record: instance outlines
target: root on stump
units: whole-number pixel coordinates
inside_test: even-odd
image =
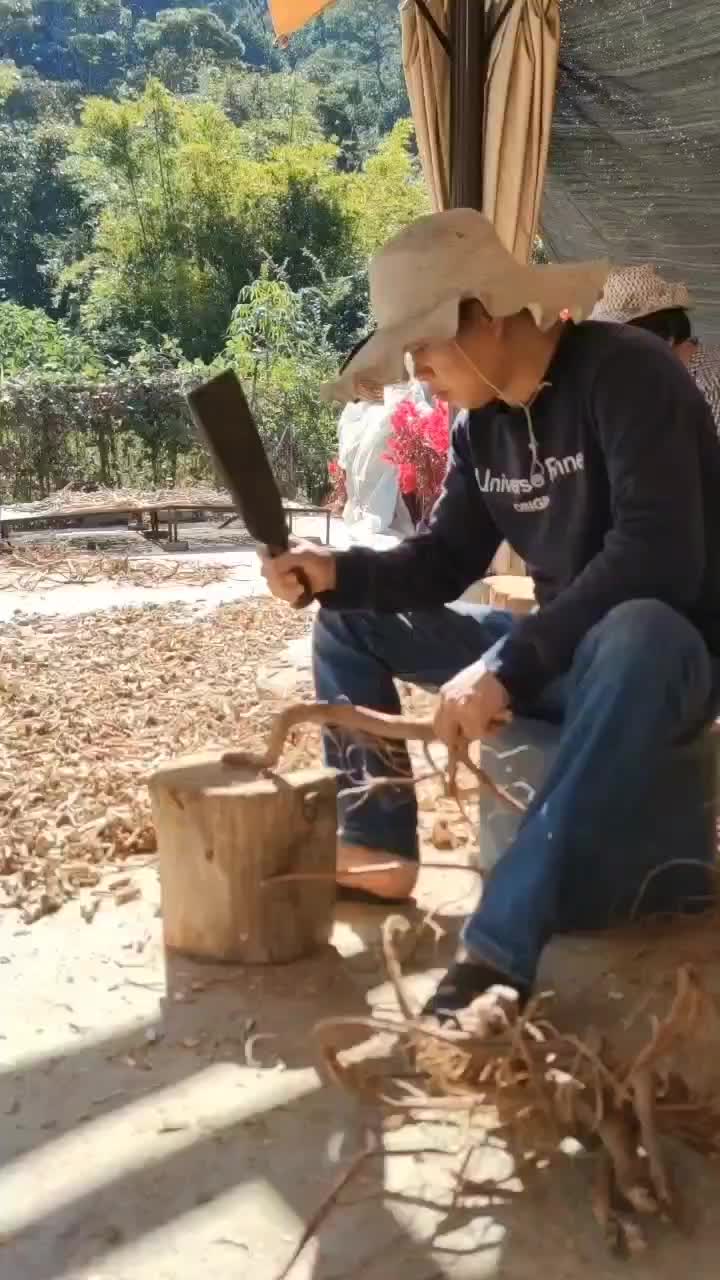
[[[431,720],[416,720],[346,704],[301,703],[289,706],[277,714],[270,731],[265,752],[260,754],[241,751],[226,751],[222,758],[224,764],[230,767],[253,768],[257,770],[274,770],[278,766],[290,731],[301,724],[313,724],[329,728],[335,728],[386,741],[414,741],[423,743],[427,746],[438,740]],[[457,769],[463,764],[474,776],[479,784],[516,811],[525,812],[525,806],[493,781],[484,769],[474,763],[466,747],[449,753],[448,782],[448,794],[461,802],[461,796],[457,786]],[[387,785],[398,785],[398,778],[387,778]]]

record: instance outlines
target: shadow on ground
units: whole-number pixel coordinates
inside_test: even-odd
[[[379,1135],[378,1118],[318,1078],[310,1029],[318,1018],[388,1007],[390,999],[377,944],[377,924],[344,923],[339,932],[343,955],[328,947],[307,961],[280,969],[237,970],[195,965],[176,956],[163,972],[158,923],[148,911],[109,920],[101,933],[80,924],[71,907],[31,932],[3,935],[3,946],[21,983],[9,990],[0,1091],[3,1160],[0,1238],[2,1274],[17,1280],[189,1280],[208,1274],[215,1280],[278,1277],[307,1223],[371,1130]],[[461,1130],[436,1121],[386,1130],[383,1153],[368,1160],[344,1190],[291,1273],[293,1280],[405,1280],[502,1276],[515,1280],[536,1277],[540,1264],[561,1280],[592,1274],[599,1280],[620,1275],[620,1264],[608,1258],[589,1211],[592,1159],[566,1160],[521,1188],[508,1152],[496,1141],[484,1148],[472,1169],[485,1192],[463,1207],[454,1205],[454,1174],[464,1158]],[[716,1175],[714,1168],[677,1152],[676,1174],[691,1191],[696,1230],[692,1243],[659,1225],[648,1258],[632,1264],[635,1278],[669,1280],[687,1270],[700,1277],[717,1275]],[[549,956],[548,977],[566,986],[565,1009],[570,1010],[582,991],[598,994],[618,956],[570,939]],[[409,989],[418,1000],[446,956],[447,947],[415,955]]]

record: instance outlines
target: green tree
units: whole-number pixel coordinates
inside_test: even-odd
[[[366,258],[389,234],[427,208],[414,151],[401,70],[396,0],[341,0],[282,50],[274,44],[265,0],[224,0],[174,5],[171,0],[0,0],[0,353],[0,484],[19,497],[32,497],[63,484],[170,482],[180,468],[203,467],[184,415],[182,390],[221,360],[233,362],[253,389],[256,407],[288,491],[319,497],[326,487],[326,461],[335,449],[335,412],[319,404],[317,391],[367,324]]]
[[[68,131],[65,125],[44,121],[36,125],[26,123],[0,124],[0,298],[12,299],[26,306],[51,306],[53,288],[44,270],[55,239],[63,240],[81,224],[83,206],[79,192],[63,171],[68,149]]]
[[[32,0],[0,0],[0,47],[4,58],[9,59],[20,65],[30,61],[36,24],[33,9]]]
[[[351,219],[343,208],[341,180],[335,170],[336,148],[326,143],[283,145],[262,163],[248,156],[245,135],[216,106],[179,101],[154,81],[138,101],[118,103],[92,98],[86,105],[74,142],[76,182],[101,209],[91,253],[61,273],[59,284],[78,304],[83,325],[96,341],[120,356],[133,350],[139,336],[156,343],[164,334],[176,335],[187,357],[210,359],[219,350],[238,292],[257,275],[265,254],[282,263],[293,288],[305,277],[309,255],[325,263],[341,261],[348,270],[354,251]]]
[[[318,86],[317,115],[325,134],[338,142],[341,166],[348,171],[357,170],[372,152],[380,135],[377,103],[372,92],[368,92],[367,72],[346,69],[336,70],[330,64],[325,83]]]
[[[54,81],[43,79],[33,68],[19,67],[11,59],[0,63],[0,106],[4,122],[35,124],[42,122],[50,124],[68,124],[72,122],[74,112],[79,96],[79,85],[73,81]]]
[[[275,43],[269,20],[266,0],[215,0],[214,9],[224,21],[226,25],[242,40],[245,47],[245,59],[248,64],[256,68],[275,71],[281,70],[287,62]]]
[[[182,91],[194,88],[199,68],[207,64],[215,66],[241,65],[246,47],[241,37],[227,27],[220,17],[210,9],[196,8],[161,9],[153,21],[142,19],[135,29],[134,40],[143,78],[154,75],[167,87],[176,91]]]
[[[204,79],[204,94],[218,105],[232,122],[243,130],[242,139],[249,156],[257,160],[268,159],[279,146],[286,144],[309,144],[326,141],[317,112],[318,88],[299,74],[292,72],[281,72],[271,75],[260,75],[251,70],[219,72],[212,68]]]
[[[333,286],[322,282],[317,286],[292,289],[282,269],[266,261],[257,280],[242,291],[230,324],[224,358],[236,368],[247,386],[273,459],[275,470],[291,496],[299,489],[315,501],[324,496],[328,485],[327,463],[336,451],[336,412],[318,398],[319,387],[336,373],[338,356],[332,345],[324,316],[332,309]]]
[[[362,172],[349,178],[346,205],[356,220],[357,235],[361,248],[369,256],[393,234],[407,224],[430,210],[429,197],[422,180],[418,161],[411,149],[414,133],[412,122],[407,119],[397,122],[389,135],[383,139],[374,155],[369,158]]]
[[[132,33],[132,13],[120,0],[78,0],[75,6],[68,5],[69,16],[68,27],[75,21],[75,30],[68,30],[67,45],[69,56],[74,60],[76,77],[87,92],[95,92],[120,83],[124,77],[129,63]]]
[[[28,308],[9,302],[0,302],[0,366],[4,376],[11,376],[26,369],[93,374],[99,371],[100,363],[90,347],[77,334],[73,334],[65,324],[54,320],[40,308]]]
[[[40,76],[60,81],[78,81],[86,91],[96,92],[120,83],[128,66],[130,36],[132,28],[132,12],[119,0],[0,0],[0,49],[20,66],[34,69]]]
[[[297,35],[291,42],[288,53],[293,65],[321,87],[321,98],[328,125],[332,128],[333,115],[348,148],[348,161],[360,162],[399,118],[409,112],[402,70],[397,0],[342,0]]]

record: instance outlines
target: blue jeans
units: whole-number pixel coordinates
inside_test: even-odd
[[[531,986],[542,949],[553,933],[586,927],[600,928],[617,921],[619,899],[629,908],[648,875],[661,866],[674,868],[659,878],[650,900],[654,911],[671,911],[708,896],[710,872],[685,849],[648,848],[626,837],[644,810],[658,801],[652,797],[676,744],[696,735],[714,713],[716,667],[699,632],[677,612],[655,600],[635,600],[615,608],[580,642],[569,673],[547,687],[535,705],[514,712],[562,724],[558,751],[512,843],[486,881],[480,905],[466,923],[464,937],[470,947],[520,985]],[[437,688],[492,647],[502,644],[515,623],[511,614],[461,603],[434,611],[398,615],[321,610],[314,634],[314,674],[318,698],[331,703],[348,702],[398,714],[400,705],[394,679]],[[418,856],[416,797],[412,788],[384,788],[358,802],[348,795],[339,799],[339,832],[344,841],[415,860]],[[369,776],[408,775],[411,766],[404,745],[384,744],[382,754],[364,741],[332,731],[325,735],[326,762],[339,771],[339,791],[354,787]]]

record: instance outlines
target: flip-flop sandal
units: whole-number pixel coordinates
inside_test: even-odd
[[[509,978],[487,963],[463,961],[452,965],[434,993],[426,1003],[422,1011],[422,1016],[433,1016],[442,1020],[452,1020],[458,1012],[465,1009],[477,998],[494,986],[504,986],[518,992],[520,1010],[524,1007],[529,997],[529,992],[519,986],[517,982]]]
[[[387,897],[375,894],[363,889],[345,885],[337,885],[336,892],[336,900],[340,902],[352,902],[381,907],[406,906],[412,902],[411,896],[399,897]]]

